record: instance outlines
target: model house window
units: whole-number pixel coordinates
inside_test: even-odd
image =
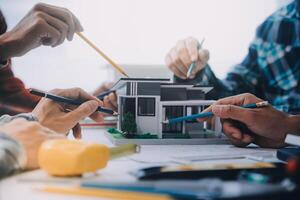
[[[155,116],[155,98],[138,98],[138,115],[141,116]]]
[[[184,110],[183,106],[164,106],[165,110],[165,113],[166,119],[174,118],[178,117],[182,117],[183,116],[183,112]],[[182,133],[183,127],[183,122],[176,122],[178,123],[167,124],[163,124],[163,133]]]

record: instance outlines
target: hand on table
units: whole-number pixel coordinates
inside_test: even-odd
[[[81,138],[81,130],[80,126],[78,122],[86,117],[89,117],[98,122],[103,120],[103,114],[97,111],[98,106],[103,106],[103,102],[79,88],[75,88],[71,89],[67,89],[63,90],[57,89],[50,91],[50,93],[60,96],[75,99],[81,100],[86,102],[79,106],[75,106],[67,104],[59,103],[53,101],[49,99],[43,98],[34,109],[32,112],[38,119],[42,125],[51,129],[58,133],[68,133],[70,129],[73,129],[73,135],[77,138]]]
[[[187,78],[191,79],[195,78],[196,74],[203,69],[206,65],[209,59],[209,54],[208,50],[204,49],[202,49],[198,50],[198,46],[199,42],[195,38],[191,37],[188,38],[183,40],[179,40],[176,45],[176,46],[172,48],[166,56],[165,58],[165,62],[169,69],[178,77],[182,79],[187,79]],[[196,61],[196,65],[190,77],[187,77],[187,73],[189,68],[193,61]]]
[[[6,60],[12,57],[21,56],[25,54],[29,51],[42,45],[55,47],[63,43],[65,39],[72,40],[75,32],[79,32],[84,31],[79,21],[72,12],[64,8],[54,6],[42,3],[39,3],[33,7],[30,11],[12,30],[7,32],[0,37],[0,50],[1,60]]]
[[[25,150],[26,155],[27,159],[26,164],[26,169],[31,169],[38,168],[38,159],[37,161],[39,146],[45,141],[51,139],[64,139],[65,137],[64,135],[58,134],[47,128],[42,126],[37,122],[31,122],[27,121],[24,119],[16,119],[4,125],[0,126],[0,132],[2,132],[8,135],[17,141],[22,145]]]
[[[289,130],[288,123],[289,125],[289,115],[277,110],[270,105],[266,107],[251,109],[245,108],[241,108],[240,106],[252,103],[257,103],[264,100],[258,98],[251,94],[242,94],[235,96],[229,97],[219,100],[203,112],[212,111],[214,115],[220,117],[222,122],[223,131],[231,140],[236,146],[246,146],[251,143],[254,143],[262,147],[278,148],[284,146],[284,140]],[[202,119],[198,121],[204,121]]]

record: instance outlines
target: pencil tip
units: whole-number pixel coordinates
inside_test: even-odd
[[[269,105],[269,102],[267,101],[264,101],[256,103],[257,107],[264,107]]]
[[[119,114],[119,113],[114,111],[113,114],[113,116],[118,116]]]

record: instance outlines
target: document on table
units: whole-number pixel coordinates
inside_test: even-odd
[[[238,148],[231,145],[166,145],[162,146],[156,145],[146,145],[141,147],[141,154],[137,154],[129,157],[130,159],[138,162],[145,163],[175,163],[187,163],[201,161],[216,160],[235,159],[239,159],[251,157],[268,158],[274,158],[276,150],[272,149],[266,149],[253,146],[246,148]]]

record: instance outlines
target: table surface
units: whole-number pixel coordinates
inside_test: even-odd
[[[58,194],[46,193],[39,190],[40,187],[47,185],[76,185],[82,180],[97,180],[106,182],[107,181],[135,181],[136,179],[127,172],[146,167],[155,166],[165,164],[174,164],[172,161],[164,160],[164,155],[168,155],[170,150],[175,152],[184,150],[184,153],[192,153],[197,156],[197,152],[202,155],[207,153],[213,156],[212,150],[220,149],[221,152],[224,148],[225,153],[240,152],[242,149],[234,147],[230,145],[197,145],[156,146],[142,146],[141,153],[137,156],[110,161],[108,165],[105,169],[100,170],[95,174],[86,175],[80,178],[57,178],[49,177],[46,173],[41,170],[37,170],[26,172],[3,179],[0,183],[0,200],[10,199],[9,200],[19,199],[26,200],[44,199],[46,198],[50,200],[61,199],[62,197],[67,200],[70,199],[94,199],[96,198],[77,196],[63,196]],[[86,128],[83,131],[83,140],[105,144],[112,146],[112,144],[104,135],[104,129],[90,128],[92,129]],[[257,162],[249,159],[225,159],[227,160],[201,161],[201,163],[222,162]],[[258,149],[246,149],[246,152],[254,152]],[[156,162],[153,162],[153,158],[158,158],[158,157],[162,158]],[[275,150],[265,150],[268,151],[275,152]]]

